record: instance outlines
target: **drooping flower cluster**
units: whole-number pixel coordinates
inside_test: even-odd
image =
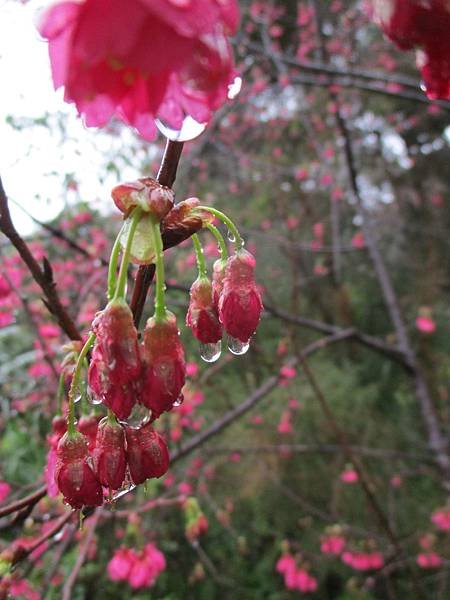
[[[143,137],[151,140],[155,134],[155,117],[178,131],[187,115],[202,123],[209,121],[212,112],[226,101],[229,87],[234,77],[234,66],[228,36],[236,32],[239,16],[237,0],[194,0],[187,2],[171,0],[117,0],[113,3],[104,0],[58,1],[43,14],[39,29],[42,36],[48,40],[54,86],[65,88],[65,100],[76,104],[78,112],[84,116],[88,126],[104,126],[113,115],[136,128]]]
[[[149,543],[139,552],[132,548],[123,547],[116,550],[113,557],[109,562],[107,568],[108,575],[112,581],[127,581],[132,589],[139,589],[152,587],[161,573],[166,569],[166,561],[163,553],[153,544]]]
[[[352,568],[357,571],[361,571],[380,570],[384,565],[384,560],[383,555],[379,552],[374,551],[372,552],[350,551],[345,551],[342,555],[342,562],[343,562]]]
[[[104,309],[96,314],[91,327],[92,331],[85,345],[71,345],[64,360],[62,381],[70,380],[68,424],[59,416],[54,422],[46,473],[49,490],[55,496],[55,483],[67,503],[76,508],[101,505],[106,497],[114,497],[113,493],[164,475],[169,467],[169,454],[165,441],[151,424],[163,414],[182,403],[186,371],[185,357],[176,318],[165,306],[164,261],[164,245],[169,246],[191,236],[204,227],[209,227],[219,241],[223,253],[227,251],[221,233],[211,222],[216,212],[234,229],[240,240],[235,253],[228,258],[223,255],[214,268],[213,282],[208,281],[200,239],[194,238],[200,274],[191,289],[191,299],[186,320],[204,349],[213,346],[214,352],[201,355],[209,362],[218,359],[223,329],[229,336],[229,346],[232,353],[243,354],[259,322],[262,306],[261,297],[254,280],[255,258],[242,247],[243,243],[234,225],[223,213],[200,204],[199,199],[191,198],[173,206],[174,192],[149,177],[130,183],[122,184],[113,189],[112,196],[116,206],[124,215],[125,221],[112,251],[108,279],[109,302]],[[131,309],[126,300],[126,284],[129,260],[137,264],[155,262],[155,314],[147,320],[140,340]],[[78,394],[108,409],[108,416],[99,421],[98,416],[81,417],[75,430],[74,395]],[[187,536],[193,540],[208,527],[204,515],[189,520]],[[122,259],[118,276],[117,265],[121,247]],[[88,352],[92,349],[89,366]],[[82,383],[87,371],[87,382]]]
[[[450,99],[450,13],[448,0],[384,0],[372,0],[374,17],[388,37],[397,44],[400,49],[405,50],[417,49],[417,64],[421,71],[427,94],[431,99]]]
[[[64,500],[74,508],[80,508],[84,505],[91,506],[103,505],[103,488],[105,488],[105,495],[121,488],[126,480],[131,485],[138,485],[150,478],[159,478],[167,472],[169,465],[169,453],[164,439],[149,423],[137,429],[121,425],[106,418],[99,423],[93,448],[90,452],[87,436],[79,432],[70,434],[66,432],[59,441],[56,456],[55,478],[59,491],[64,495]]]

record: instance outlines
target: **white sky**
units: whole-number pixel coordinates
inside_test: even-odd
[[[108,191],[117,181],[113,173],[103,184],[99,182],[99,174],[105,175],[106,156],[114,156],[126,145],[136,143],[137,136],[129,128],[123,127],[120,136],[109,135],[93,128],[85,128],[72,105],[64,104],[62,90],[55,91],[52,84],[46,43],[40,39],[35,27],[37,10],[51,2],[40,0],[32,0],[25,5],[13,0],[0,0],[0,79],[2,83],[0,95],[0,172],[5,189],[10,198],[17,201],[40,220],[50,219],[58,214],[65,202],[74,202],[77,196],[72,192],[66,193],[62,183],[67,172],[75,172],[82,198],[107,210],[112,206]],[[41,117],[47,112],[56,120],[59,112],[65,114],[67,138],[54,128],[31,126],[16,132],[6,121],[7,116],[11,115],[18,120]],[[33,229],[32,222],[12,202],[10,206],[15,224],[22,234],[29,233]],[[135,179],[139,173],[133,169],[121,166],[121,179]]]

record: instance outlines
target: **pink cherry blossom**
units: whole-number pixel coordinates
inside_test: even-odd
[[[350,468],[348,468],[340,474],[340,477],[341,481],[347,484],[352,484],[357,482],[359,478],[357,473],[354,469]]]
[[[431,317],[427,316],[420,316],[416,318],[416,326],[418,330],[422,333],[427,334],[433,334],[436,330],[436,325],[434,321]]]
[[[437,528],[443,531],[450,531],[450,506],[446,506],[448,507],[441,508],[437,510],[433,513],[431,517],[431,521],[435,524]]]
[[[145,139],[153,139],[155,132],[154,118],[158,117],[173,128],[180,129],[186,114],[201,122],[208,121],[213,111],[226,101],[229,86],[234,76],[233,60],[227,34],[233,34],[237,28],[239,14],[237,0],[192,0],[188,3],[171,0],[122,0],[111,3],[107,0],[66,0],[50,6],[41,19],[39,30],[42,36],[48,40],[53,79],[56,88],[65,86],[65,101],[75,103],[79,113],[83,115],[88,126],[104,126],[113,115],[136,128]]]
[[[443,562],[441,557],[437,553],[433,552],[425,552],[419,554],[416,559],[416,562],[418,566],[424,569],[430,569],[439,568]]]
[[[5,481],[0,481],[0,503],[5,502],[3,501],[7,498],[11,491],[11,488],[9,484]]]

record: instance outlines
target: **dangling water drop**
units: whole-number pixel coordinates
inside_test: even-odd
[[[200,355],[203,361],[209,363],[216,362],[220,358],[221,352],[221,339],[216,343],[210,343],[206,344],[200,343],[199,345]]]
[[[242,85],[242,78],[238,76],[236,76],[233,81],[228,87],[228,91],[227,95],[228,99],[233,100],[240,93]]]
[[[235,355],[243,355],[248,351],[249,347],[249,342],[243,342],[235,338],[228,336],[228,348],[231,353]]]
[[[88,400],[90,404],[97,405],[101,404],[102,403],[102,399],[97,397],[89,387],[88,386],[86,395]]]
[[[133,408],[129,417],[125,420],[121,422],[133,429],[138,429],[148,423],[151,417],[151,411],[147,408],[141,404],[136,404]]]
[[[176,408],[180,406],[184,401],[184,395],[182,392],[177,399],[173,404],[173,407]]]
[[[74,397],[74,403],[76,403],[80,402],[81,398],[82,400],[82,395],[80,394]]]
[[[231,230],[227,230],[227,238],[230,242],[234,243],[236,240],[235,236],[232,232]]]
[[[186,116],[183,121],[180,129],[175,129],[169,125],[163,122],[159,119],[155,119],[155,123],[160,132],[171,141],[186,142],[195,139],[205,130],[207,123],[199,123],[190,116]]]
[[[112,497],[112,501],[115,501],[122,497],[133,490],[136,486],[135,484],[131,482],[127,482],[127,483],[123,485],[121,489],[115,492]]]

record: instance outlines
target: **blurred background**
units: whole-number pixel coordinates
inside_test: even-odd
[[[20,565],[14,598],[59,599],[84,542],[89,550],[70,591],[73,600],[123,598],[174,600],[211,598],[289,600],[306,594],[322,599],[449,598],[450,549],[448,358],[450,102],[429,101],[421,89],[413,52],[399,53],[370,20],[363,1],[241,1],[242,21],[234,46],[243,85],[237,98],[218,111],[202,136],[185,144],[174,189],[178,201],[194,195],[228,214],[237,224],[257,262],[257,276],[266,310],[247,354],[235,357],[225,350],[214,365],[203,362],[189,329],[181,327],[189,369],[184,403],[159,420],[176,459],[165,479],[126,494],[91,527],[87,518],[82,532],[70,524]],[[52,87],[45,44],[38,37],[32,20],[43,2],[1,2],[0,36],[1,116],[0,170],[14,221],[38,261],[48,257],[62,301],[85,334],[95,313],[105,305],[106,265],[121,219],[110,198],[110,188],[121,181],[156,175],[165,143],[163,136],[150,145],[117,121],[104,130],[87,129]],[[4,235],[0,239],[0,456],[0,498],[5,504],[31,492],[42,484],[63,345],[67,340],[46,311],[39,289]],[[188,241],[166,252],[168,306],[184,324],[190,285],[197,275],[192,244]],[[127,580],[119,581],[112,559],[119,546],[139,550],[151,542],[165,555],[166,566],[156,580],[134,588]],[[0,519],[1,550],[19,539],[36,540],[65,509],[59,500],[42,499],[33,513],[17,520]],[[218,256],[217,244],[208,232],[201,234],[209,267]],[[144,317],[153,313],[151,291]]]

